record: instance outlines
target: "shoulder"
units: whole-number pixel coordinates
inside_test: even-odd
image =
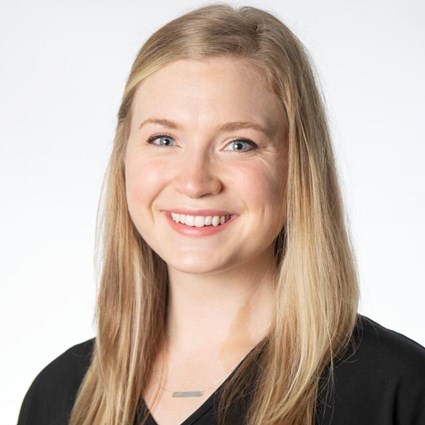
[[[52,425],[63,425],[67,423],[69,414],[74,403],[78,390],[90,364],[94,345],[94,339],[91,339],[68,349],[49,364],[40,372],[31,385],[24,399],[19,416],[18,425],[31,425],[35,424]]]
[[[349,363],[353,362],[358,362],[361,367],[367,370],[373,371],[375,376],[380,373],[385,373],[387,378],[400,379],[408,378],[410,379],[422,377],[425,383],[425,348],[409,338],[395,331],[388,329],[383,326],[364,316],[359,316],[358,321],[353,336],[351,346],[345,354],[344,361]]]
[[[390,425],[394,424],[405,425],[417,425],[425,423],[425,348],[403,335],[392,330],[388,329],[366,317],[359,315],[357,324],[348,347],[335,361],[332,374],[327,377],[326,381],[328,390],[326,394],[330,407],[326,416],[332,415],[331,424],[341,424],[348,425],[361,423],[365,425]]]

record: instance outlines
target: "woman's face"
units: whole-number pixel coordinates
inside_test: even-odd
[[[233,58],[213,58],[203,61],[179,60],[161,69],[143,81],[137,91],[132,107],[131,129],[125,159],[126,196],[130,215],[141,236],[168,265],[170,271],[174,269],[187,273],[214,273],[240,267],[244,268],[262,264],[273,258],[273,243],[285,221],[284,196],[287,171],[287,146],[284,110],[276,96],[267,89],[257,68],[245,60]]]

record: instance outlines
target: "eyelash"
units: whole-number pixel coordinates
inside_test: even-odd
[[[174,140],[171,135],[165,134],[156,134],[158,135],[153,135],[147,139],[147,143],[150,144],[154,144],[153,142],[157,139],[164,138],[168,138]],[[156,145],[159,146],[165,146],[163,145]]]
[[[255,150],[259,147],[254,142],[248,139],[244,139],[242,138],[240,139],[235,139],[229,142],[229,144],[236,143],[246,143],[250,145],[251,147],[251,149],[240,151],[232,151],[235,152],[247,152],[253,150]]]
[[[246,152],[252,150],[254,150],[258,148],[257,144],[252,141],[248,139],[242,138],[238,139],[235,139],[229,142],[229,144],[234,143],[248,143],[251,147],[252,148],[244,151],[233,151],[236,152]],[[157,134],[159,135],[154,135],[148,138],[147,141],[148,144],[154,144],[154,141],[161,138],[166,138],[170,139],[174,141],[173,137],[167,134]],[[163,145],[155,145],[158,146],[163,147],[165,146]],[[166,145],[165,145],[166,148],[168,146]]]

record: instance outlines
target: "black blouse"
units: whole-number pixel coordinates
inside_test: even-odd
[[[333,378],[329,380],[325,373],[317,402],[316,425],[425,425],[425,348],[404,336],[388,329],[360,315],[359,319],[348,350],[334,365]],[[18,425],[66,425],[81,382],[89,366],[94,340],[92,339],[70,348],[51,363],[35,378],[24,399],[19,416]],[[180,425],[217,425],[215,406],[223,384],[199,408]],[[232,408],[229,425],[244,425],[247,404],[243,400]],[[148,415],[147,425],[162,425],[156,423],[152,416]],[[141,401],[141,412],[147,411],[147,406]]]

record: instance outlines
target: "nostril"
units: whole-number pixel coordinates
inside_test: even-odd
[[[179,192],[184,194],[191,198],[195,198],[207,195],[211,195],[215,194],[220,193],[223,187],[222,183],[219,178],[210,174],[206,173],[181,172],[175,180],[175,186]]]

